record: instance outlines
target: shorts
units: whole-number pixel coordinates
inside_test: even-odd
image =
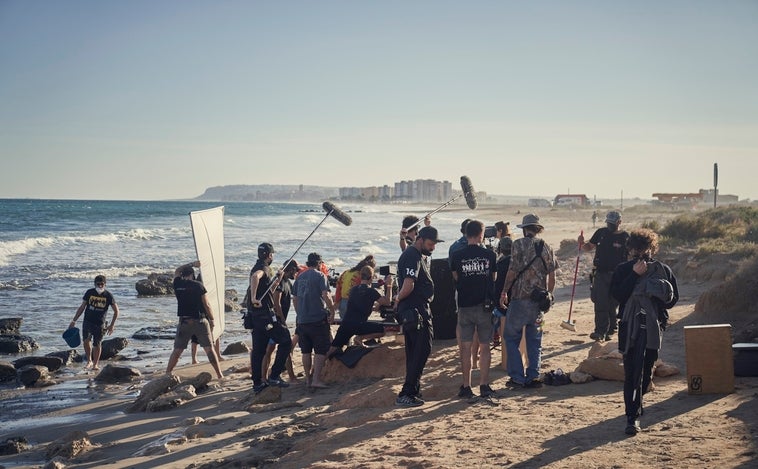
[[[480,305],[465,307],[458,307],[458,325],[460,329],[460,342],[472,342],[475,329],[480,343],[489,343],[492,339],[493,333],[492,312],[485,310],[484,305]]]
[[[328,322],[326,320],[318,322],[298,325],[299,339],[298,343],[303,354],[309,354],[314,352],[319,355],[325,355],[330,347],[331,339],[331,332]]]
[[[98,324],[86,321],[83,321],[82,330],[82,336],[84,343],[91,340],[94,347],[100,347],[105,331],[104,324]]]
[[[204,348],[211,346],[211,329],[209,323],[206,318],[198,319],[180,317],[177,329],[174,345],[174,349],[185,349],[190,341],[193,335],[197,337],[199,345]]]
[[[363,323],[343,323],[339,326],[331,345],[338,348],[348,344],[352,336],[359,336],[384,333],[384,326],[381,324],[373,322],[365,322]]]

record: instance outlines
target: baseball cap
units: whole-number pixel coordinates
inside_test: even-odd
[[[258,254],[259,258],[263,258],[269,255],[270,254],[275,252],[274,248],[273,248],[272,244],[265,242],[259,245],[257,249],[258,249]]]
[[[621,216],[620,212],[616,211],[609,211],[606,216],[606,220],[605,221],[606,223],[610,223],[616,225],[620,223],[621,221]]]
[[[438,233],[437,229],[431,226],[426,226],[420,229],[417,237],[424,239],[428,239],[434,241],[435,243],[444,242],[444,240],[438,239]]]

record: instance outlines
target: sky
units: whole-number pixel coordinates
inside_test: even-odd
[[[413,179],[449,180],[456,186],[461,175],[469,176],[476,190],[501,195],[551,195],[575,192],[598,198],[651,198],[655,192],[695,192],[713,187],[713,164],[719,163],[718,192],[758,200],[758,1],[714,1],[419,1],[415,0],[331,1],[0,0],[0,198],[53,198],[153,200],[195,198],[208,187],[237,184],[299,184],[333,186],[375,186]]]

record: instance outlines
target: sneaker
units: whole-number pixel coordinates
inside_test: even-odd
[[[402,407],[417,407],[423,405],[424,401],[415,396],[409,396],[406,395],[402,396],[398,396],[396,400],[396,405]]]
[[[633,436],[637,434],[641,431],[641,426],[640,428],[639,420],[633,418],[629,418],[628,420],[627,418],[627,424],[625,429],[625,433],[628,435]]]
[[[517,382],[512,379],[509,379],[506,383],[506,387],[513,389],[520,389],[525,387],[523,383],[521,383]]]
[[[604,335],[599,333],[594,332],[589,335],[589,337],[593,340],[598,341],[602,341],[604,337]]]
[[[610,341],[612,340],[612,336],[608,334],[606,335],[605,336],[605,341]]]
[[[371,339],[364,342],[363,343],[364,346],[369,348],[373,348],[377,347],[381,345],[381,343],[379,340],[375,339]]]
[[[474,396],[473,392],[470,386],[465,387],[461,384],[458,395],[459,398],[468,399],[473,398]]]
[[[490,397],[495,395],[495,391],[487,384],[483,385],[480,385],[480,396],[484,398]]]
[[[524,387],[533,389],[536,388],[540,388],[543,386],[543,382],[541,380],[537,379],[533,379],[524,385]]]
[[[270,376],[268,380],[268,385],[282,388],[286,388],[289,387],[289,384],[279,377]]]
[[[268,387],[269,387],[268,383],[264,382],[256,386],[255,384],[253,387],[253,391],[255,395],[257,395],[261,392]]]

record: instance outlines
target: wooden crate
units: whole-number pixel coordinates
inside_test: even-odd
[[[730,393],[734,391],[734,368],[731,333],[731,324],[716,324],[714,325],[684,326],[684,330],[688,392],[694,394]]]

